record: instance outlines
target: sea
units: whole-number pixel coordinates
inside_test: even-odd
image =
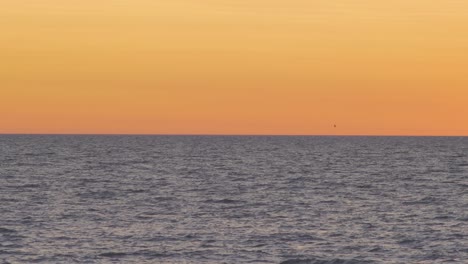
[[[468,263],[468,137],[378,137],[304,136],[139,136],[67,135],[0,135],[0,264],[15,263],[267,263],[292,264],[423,263]]]

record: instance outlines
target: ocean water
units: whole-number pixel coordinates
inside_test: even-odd
[[[468,263],[468,138],[456,137],[252,137],[194,136],[50,136],[2,135],[0,139],[0,263],[323,263]]]

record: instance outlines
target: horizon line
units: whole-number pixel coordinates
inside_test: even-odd
[[[194,137],[198,136],[203,137],[215,136],[236,137],[468,137],[468,135],[429,135],[407,134],[222,134],[212,133],[214,134],[206,133],[207,134],[199,133],[200,134],[195,133],[191,134],[179,133],[170,134],[160,133],[0,133],[0,136],[69,136],[179,136],[181,137],[186,136],[190,136]]]

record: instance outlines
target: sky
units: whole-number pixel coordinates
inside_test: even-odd
[[[2,0],[0,11],[0,133],[82,134],[272,134],[301,135],[468,135],[468,1],[460,0],[143,0]]]

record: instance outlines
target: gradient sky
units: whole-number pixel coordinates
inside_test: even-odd
[[[468,135],[468,0],[152,0],[2,0],[0,11],[0,133],[116,133],[171,134],[299,134],[398,135]]]

